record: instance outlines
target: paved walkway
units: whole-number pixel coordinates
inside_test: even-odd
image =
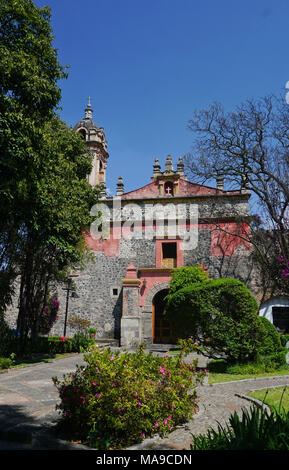
[[[77,365],[83,364],[83,357],[80,353],[66,358],[49,360],[50,362],[17,369],[11,369],[6,373],[0,373],[0,449],[54,450],[87,449],[87,447],[73,444],[53,438],[53,428],[57,422],[58,414],[55,410],[55,406],[59,399],[58,393],[51,379],[54,375],[62,378],[64,374],[75,370]],[[277,386],[289,385],[289,376],[285,376],[237,381],[223,384],[205,385],[199,387],[200,411],[191,422],[178,428],[165,438],[159,438],[149,439],[130,449],[189,449],[192,441],[191,434],[206,433],[208,428],[217,426],[217,422],[224,424],[235,409],[239,413],[242,408],[252,406],[252,404],[242,396],[251,390]]]

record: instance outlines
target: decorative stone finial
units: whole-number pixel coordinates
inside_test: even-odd
[[[181,175],[185,174],[184,173],[184,165],[182,156],[180,156],[178,161],[177,168],[177,173],[179,173]]]
[[[159,159],[157,158],[155,158],[155,162],[153,166],[153,175],[156,176],[161,174],[161,167],[159,163]]]
[[[166,160],[165,167],[165,171],[167,172],[171,172],[173,171],[172,158],[170,155],[168,155]]]
[[[124,192],[124,187],[123,180],[122,176],[119,176],[117,184],[117,190],[116,194],[117,196],[121,196]]]

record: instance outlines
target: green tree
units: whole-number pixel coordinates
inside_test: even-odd
[[[27,208],[24,204],[23,194],[25,190],[26,182],[34,177],[34,161],[37,156],[35,144],[41,136],[39,130],[44,122],[52,117],[61,97],[61,93],[56,81],[67,76],[63,67],[58,63],[56,50],[52,48],[52,31],[49,23],[50,17],[50,10],[46,7],[42,9],[36,7],[31,0],[0,0],[0,221],[0,311],[2,315],[13,294],[13,282],[18,274],[17,263],[21,250],[19,245],[23,228],[24,214]]]
[[[29,334],[36,338],[39,330],[39,323],[51,287],[53,283],[65,278],[69,269],[82,263],[85,259],[88,252],[84,244],[83,233],[89,226],[93,219],[90,215],[90,208],[97,202],[98,191],[90,186],[86,180],[86,176],[91,170],[91,161],[85,153],[85,149],[82,139],[58,119],[54,118],[45,125],[42,138],[39,144],[37,161],[35,163],[35,177],[26,183],[22,201],[27,203],[27,208],[24,215],[25,219],[21,233],[21,257],[18,264],[21,278],[18,324],[18,330],[24,338]]]
[[[37,8],[31,0],[0,0],[0,221],[0,251],[1,261],[0,281],[4,281],[5,290],[0,303],[0,311],[4,311],[13,293],[12,286],[16,276],[20,276],[20,288],[18,328],[24,340],[29,334],[36,338],[41,324],[40,320],[54,283],[65,277],[69,268],[84,261],[86,251],[82,234],[91,222],[90,209],[97,200],[98,192],[87,183],[86,178],[91,168],[91,160],[85,153],[87,148],[81,138],[62,122],[55,113],[62,94],[57,82],[68,75],[58,61],[57,52],[52,46],[52,33],[49,8]]]

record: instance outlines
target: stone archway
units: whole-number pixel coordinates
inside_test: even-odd
[[[144,305],[142,309],[142,335],[143,341],[147,344],[153,344],[153,327],[152,323],[153,311],[153,300],[156,294],[161,291],[169,289],[169,285],[170,285],[169,281],[165,281],[167,282],[162,282],[154,285],[147,294],[145,300]]]

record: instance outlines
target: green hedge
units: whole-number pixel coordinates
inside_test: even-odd
[[[177,291],[186,287],[190,287],[193,284],[208,281],[208,275],[206,271],[200,266],[186,266],[182,267],[173,269],[172,277],[170,283],[169,293],[169,297]]]
[[[284,335],[280,335],[280,340],[283,347],[285,347],[287,343],[289,340],[289,335],[287,334],[282,334]]]
[[[73,338],[66,338],[58,336],[43,337],[39,337],[32,342],[29,338],[25,341],[24,355],[21,351],[21,347],[20,338],[16,337],[14,333],[8,333],[1,341],[1,347],[0,349],[2,357],[10,357],[11,354],[15,354],[16,357],[29,357],[33,354],[60,354],[74,352],[78,353],[88,350],[90,346],[94,344],[94,340],[89,338],[85,335],[80,333],[75,334]]]
[[[214,357],[225,355],[229,360],[242,362],[254,358],[262,344],[267,333],[258,316],[258,304],[246,285],[240,281],[233,279],[217,279],[198,283],[182,289],[169,296],[165,313],[173,324],[178,336],[184,338],[191,337],[196,340],[205,348],[207,355]]]
[[[264,339],[260,348],[258,352],[261,355],[271,355],[277,352],[282,350],[282,346],[280,336],[276,328],[269,320],[264,317],[258,316],[258,320],[261,324],[264,330]]]

